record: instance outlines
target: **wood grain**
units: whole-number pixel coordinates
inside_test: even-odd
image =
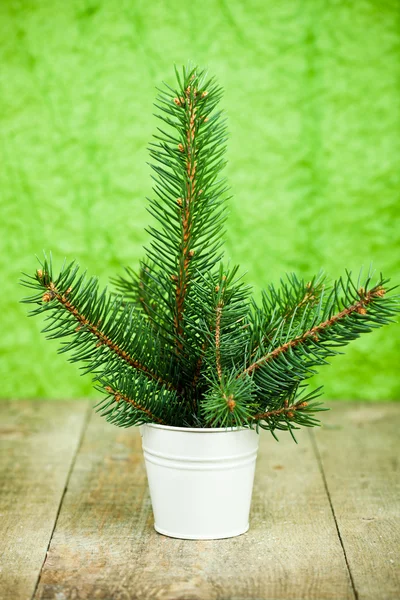
[[[342,404],[336,403],[326,418],[327,427],[314,433],[317,449],[344,549],[359,600],[398,600],[400,596],[400,479],[399,475],[400,425],[400,407],[399,403],[359,404]]]
[[[185,541],[168,538],[157,534],[154,528],[138,429],[123,430],[113,427],[94,414],[91,419],[78,455],[65,497],[35,598],[43,600],[93,599],[122,600],[144,599],[171,600],[198,600],[281,599],[345,599],[354,597],[348,572],[320,470],[307,432],[300,432],[298,448],[285,433],[278,445],[266,431],[262,435],[257,469],[250,531],[241,537],[215,541]]]
[[[1,418],[0,431],[0,554],[1,558],[0,587],[0,599],[5,600],[31,599],[46,554],[71,465],[77,450],[84,424],[88,406],[86,402],[39,402],[12,401],[0,403]]]

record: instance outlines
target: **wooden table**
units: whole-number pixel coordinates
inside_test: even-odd
[[[39,599],[70,600],[197,599],[211,600],[268,599],[400,599],[399,537],[399,480],[398,476],[400,403],[359,404],[351,403],[331,403],[332,411],[323,414],[324,428],[299,432],[297,447],[286,433],[277,444],[268,432],[262,432],[253,499],[250,531],[241,537],[216,541],[185,541],[164,537],[155,533],[138,429],[122,430],[107,423],[92,411],[87,401],[43,402],[13,401],[0,403],[1,419],[0,510],[1,600]]]

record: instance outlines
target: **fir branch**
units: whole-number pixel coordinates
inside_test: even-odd
[[[317,325],[306,331],[300,336],[291,340],[286,342],[260,358],[247,367],[239,376],[250,375],[262,366],[276,358],[281,354],[287,352],[289,349],[305,343],[310,338],[318,342],[320,333],[336,324],[347,317],[355,313],[362,315],[366,315],[368,305],[372,303],[374,299],[383,297],[386,291],[380,284],[367,292],[362,288],[358,291],[360,296],[360,300],[349,306]]]
[[[149,288],[150,296],[162,301],[168,307],[173,327],[167,322],[170,343],[174,346],[179,367],[186,385],[191,386],[200,356],[203,340],[191,333],[197,317],[191,310],[190,291],[192,284],[203,274],[211,271],[220,258],[221,236],[225,209],[223,205],[226,188],[224,180],[220,178],[220,171],[224,164],[223,155],[225,151],[225,127],[219,113],[214,111],[221,96],[221,89],[212,79],[208,79],[205,72],[196,68],[183,69],[183,79],[177,74],[179,90],[168,87],[159,93],[156,105],[160,112],[157,116],[171,127],[169,131],[160,128],[156,140],[150,147],[150,155],[155,161],[151,165],[155,173],[155,193],[157,198],[150,200],[150,212],[161,225],[161,229],[149,228],[152,240],[147,252],[147,259],[153,262],[152,275],[155,285]]]
[[[296,411],[305,409],[309,404],[305,401],[300,400],[298,404],[290,405],[290,407],[287,398],[284,402],[284,406],[278,409],[268,411],[255,414],[252,418],[252,420],[264,420],[269,418],[273,416],[278,416],[285,415],[289,418],[293,418]]]
[[[195,145],[196,123],[195,119],[196,113],[196,102],[197,90],[192,91],[190,84],[185,90],[186,100],[182,103],[180,99],[175,99],[176,103],[183,106],[187,116],[186,133],[186,143],[184,147],[180,142],[178,147],[185,155],[187,177],[185,198],[181,201],[182,207],[181,215],[182,223],[182,237],[181,241],[182,253],[179,272],[177,277],[175,294],[176,300],[175,328],[176,332],[177,348],[181,352],[183,347],[181,339],[183,334],[183,314],[189,278],[189,267],[190,261],[194,254],[194,250],[191,247],[191,229],[192,225],[191,214],[191,206],[195,199],[196,193],[196,150]]]
[[[149,380],[142,372],[133,377],[130,370],[126,369],[115,373],[106,373],[99,378],[97,388],[100,392],[108,394],[96,406],[96,410],[110,422],[119,426],[126,427],[143,423],[157,423],[167,425],[181,424],[181,419],[189,417],[189,413],[181,398],[173,391],[169,390],[164,386],[159,386],[155,381]]]
[[[34,276],[28,276],[22,283],[35,290],[36,294],[23,302],[39,305],[31,314],[46,313],[50,324],[44,330],[49,338],[64,338],[70,336],[70,342],[64,342],[61,351],[75,350],[74,354],[70,360],[74,362],[79,360],[85,363],[85,372],[96,372],[98,377],[105,373],[117,373],[128,367],[135,373],[140,373],[147,379],[153,381],[159,386],[164,386],[170,390],[177,390],[174,383],[175,371],[162,345],[137,311],[130,305],[124,306],[123,298],[107,295],[106,290],[99,294],[97,279],[86,279],[85,273],[78,276],[79,267],[73,263],[64,266],[56,279],[52,276],[52,264],[46,258]]]
[[[97,325],[93,323],[68,300],[67,295],[72,292],[72,288],[68,288],[64,294],[60,293],[53,281],[49,281],[42,284],[47,290],[42,297],[42,301],[46,303],[56,299],[76,320],[79,323],[78,328],[85,327],[85,329],[91,333],[99,340],[98,345],[104,345],[123,360],[130,366],[142,372],[148,377],[168,386],[172,388],[171,384],[163,381],[163,379],[152,372],[144,365],[129,355],[126,351],[122,349],[105,334]],[[40,279],[40,271],[38,271],[38,276]],[[43,274],[42,281],[43,282]]]
[[[144,413],[145,416],[149,418],[150,422],[158,423],[163,425],[167,425],[167,423],[152,413],[150,410],[136,402],[135,400],[129,397],[125,394],[109,385],[106,385],[104,388],[114,399],[117,404],[122,401],[132,405],[137,411]]]
[[[280,289],[276,289],[272,284],[268,286],[268,290],[263,290],[262,295],[262,311],[258,308],[253,300],[253,307],[254,311],[253,320],[257,314],[260,320],[255,327],[256,333],[262,331],[262,335],[261,339],[252,344],[253,349],[251,355],[251,360],[264,345],[272,340],[277,331],[278,327],[283,321],[290,327],[293,320],[298,322],[305,316],[312,320],[312,308],[318,304],[326,286],[326,277],[321,271],[318,275],[306,283],[302,280],[299,280],[294,273],[286,275],[287,281],[281,279]]]
[[[220,381],[214,373],[210,376],[208,389],[200,404],[200,411],[206,422],[206,426],[219,427],[232,427],[249,426],[253,414],[257,414],[260,410],[260,406],[255,396],[255,388],[253,380],[249,377],[241,379],[235,378],[235,371],[228,373],[224,373]]]

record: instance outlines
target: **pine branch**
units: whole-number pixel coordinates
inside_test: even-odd
[[[148,377],[157,381],[162,384],[166,383],[162,379],[152,372],[144,365],[129,355],[126,351],[121,348],[106,335],[97,325],[93,323],[68,300],[67,295],[71,293],[72,288],[67,289],[65,294],[60,293],[53,281],[43,284],[47,291],[42,295],[42,301],[45,303],[55,300],[61,304],[75,319],[79,324],[76,331],[83,327],[99,340],[98,345],[103,345],[107,347],[130,366],[143,372]],[[38,271],[39,280],[42,273]]]
[[[252,415],[259,413],[260,407],[255,396],[255,387],[251,378],[237,379],[234,371],[230,373],[223,373],[221,380],[216,377],[214,373],[210,375],[208,390],[201,402],[200,409],[201,414],[205,420],[206,426],[219,427],[233,427],[248,426],[252,419]]]
[[[35,295],[24,301],[39,305],[31,314],[46,313],[51,322],[44,330],[49,338],[59,338],[72,337],[71,341],[64,343],[61,351],[75,350],[71,361],[80,360],[86,364],[84,372],[117,372],[129,366],[134,372],[140,372],[148,379],[171,390],[176,389],[173,380],[173,371],[169,369],[168,360],[162,357],[162,348],[139,314],[129,305],[122,308],[123,301],[121,297],[113,298],[104,291],[99,295],[97,279],[86,280],[85,274],[78,276],[78,267],[72,263],[64,267],[55,281],[53,277],[51,264],[45,259],[41,267],[33,277],[29,276],[23,283],[36,291]]]
[[[219,113],[214,111],[221,96],[221,88],[211,79],[207,80],[205,72],[190,68],[183,71],[183,80],[177,72],[178,90],[166,86],[166,90],[160,90],[156,105],[160,112],[157,116],[169,126],[169,131],[160,130],[150,148],[151,157],[157,162],[151,165],[155,173],[155,198],[150,201],[150,212],[161,225],[161,229],[149,228],[153,240],[147,250],[148,259],[154,263],[150,273],[154,284],[148,288],[151,297],[163,302],[168,308],[173,326],[171,331],[169,320],[170,341],[174,348],[186,385],[191,386],[200,357],[203,339],[191,337],[190,330],[196,318],[190,311],[190,287],[200,275],[211,271],[220,258],[221,234],[224,218],[223,202],[226,189],[225,181],[219,178],[219,173],[224,164],[223,155],[225,151],[225,127]]]
[[[360,300],[345,308],[338,313],[306,331],[300,336],[290,340],[281,345],[254,362],[245,369],[239,376],[250,375],[256,370],[266,363],[273,360],[281,354],[286,352],[290,349],[307,342],[310,338],[317,342],[321,333],[325,330],[331,327],[355,313],[361,315],[366,315],[368,306],[377,298],[382,298],[385,294],[385,290],[380,284],[366,293],[364,289],[359,289]]]
[[[182,250],[179,272],[177,277],[175,294],[176,296],[176,304],[175,325],[177,345],[180,352],[183,347],[181,339],[183,332],[183,314],[189,276],[189,269],[190,261],[193,257],[195,252],[191,247],[191,229],[192,225],[191,214],[191,206],[196,196],[196,170],[197,162],[195,157],[196,111],[195,107],[197,92],[193,91],[189,84],[185,91],[186,99],[175,99],[177,105],[183,107],[186,113],[187,120],[186,131],[186,142],[185,147],[181,142],[178,146],[179,150],[185,155],[185,163],[187,175],[186,190],[185,197],[177,204],[182,206],[182,238],[181,242]],[[206,95],[206,91],[203,91],[201,96]]]
[[[328,410],[328,408],[323,407],[320,402],[314,402],[320,395],[321,387],[305,395],[304,392],[307,386],[297,384],[287,396],[282,400],[273,402],[274,408],[254,414],[249,420],[250,424],[255,423],[257,427],[267,430],[278,440],[275,431],[278,430],[289,431],[294,441],[298,443],[293,432],[301,426],[306,427],[312,427],[319,426],[320,422],[314,417],[315,413]]]
[[[164,386],[160,387],[156,382],[148,379],[141,373],[134,377],[130,371],[126,370],[113,374],[106,374],[99,378],[98,390],[107,395],[96,406],[96,410],[110,422],[119,426],[126,427],[143,423],[157,423],[167,425],[179,425],[182,419],[189,416],[186,407],[182,405],[182,401],[175,392],[168,389]]]
[[[345,345],[359,336],[392,321],[392,317],[399,311],[397,296],[388,296],[387,282],[381,278],[375,287],[370,287],[371,275],[367,277],[363,286],[354,283],[349,272],[346,279],[335,282],[332,287],[325,287],[320,296],[318,304],[308,307],[300,319],[296,319],[296,313],[287,321],[283,317],[273,322],[274,334],[257,360],[250,360],[246,367],[237,373],[238,379],[250,377],[257,387],[257,397],[265,413],[284,407],[284,401],[295,394],[299,384],[313,375],[316,367],[327,363],[327,358],[339,354],[338,347]],[[272,422],[270,429],[276,428],[276,423]]]
[[[116,389],[111,386],[105,386],[105,391],[109,393],[114,399],[115,403],[124,402],[130,404],[138,411],[144,414],[149,420],[151,422],[167,425],[168,424],[158,417],[145,407],[138,403],[133,399]]]
[[[311,321],[313,317],[312,308],[318,304],[326,286],[326,276],[321,272],[316,276],[306,283],[298,279],[294,273],[287,275],[287,281],[281,279],[280,286],[277,290],[272,284],[262,292],[262,306],[260,310],[253,300],[253,337],[251,359],[263,348],[265,344],[270,342],[276,334],[278,328],[284,322],[288,328],[301,320]],[[262,338],[258,339],[259,332],[262,332]]]

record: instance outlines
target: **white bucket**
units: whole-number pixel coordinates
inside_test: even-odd
[[[232,537],[245,533],[249,527],[249,516],[259,436],[256,431],[245,428],[207,428],[203,429],[172,427],[153,424],[147,424],[140,427],[144,455],[155,521],[154,526],[157,532],[172,537],[184,539],[215,539]]]

